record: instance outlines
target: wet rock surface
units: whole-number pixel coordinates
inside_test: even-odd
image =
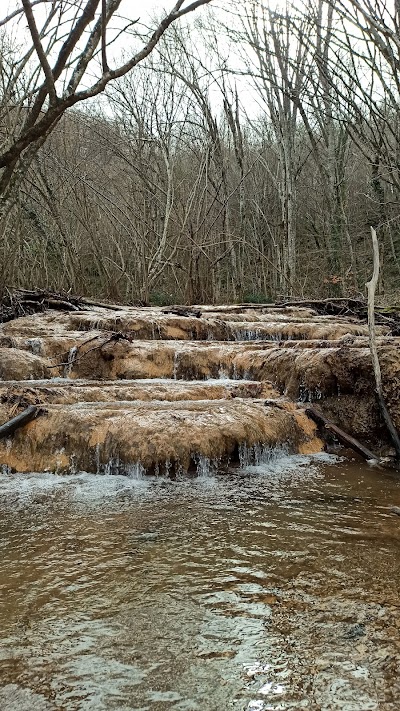
[[[398,711],[400,691],[399,552],[400,492],[398,477],[376,468],[319,452],[323,446],[302,405],[312,401],[347,431],[377,442],[386,440],[376,405],[365,324],[343,317],[325,317],[303,308],[200,307],[200,314],[143,309],[94,308],[81,313],[77,304],[70,313],[49,311],[8,321],[0,327],[0,418],[3,422],[33,404],[47,411],[0,443],[0,708],[6,711],[220,711]],[[378,340],[386,398],[396,425],[400,426],[398,338],[386,336],[382,326]]]
[[[16,684],[8,684],[4,686],[0,686],[0,706],[3,711],[14,711],[18,708],[18,711],[55,711],[55,706],[49,703],[43,695],[32,692],[29,688],[25,688],[21,687]]]
[[[6,441],[0,444],[0,458],[15,471],[86,471],[118,473],[129,473],[138,467],[148,471],[179,473],[204,462],[217,464],[227,457],[238,458],[238,448],[245,445],[249,450],[261,444],[272,449],[284,444],[291,451],[307,452],[321,450],[322,444],[315,434],[315,429],[302,411],[289,404],[278,409],[250,399],[167,402],[94,402],[71,405],[52,405],[47,408],[47,413],[15,433],[11,448]]]
[[[96,307],[82,311],[76,306],[71,312],[47,311],[10,320],[0,326],[0,416],[2,423],[32,403],[44,407],[47,412],[0,444],[1,463],[12,470],[103,471],[108,465],[118,472],[137,465],[154,472],[154,468],[190,469],[200,457],[209,461],[236,458],[240,447],[283,445],[295,452],[318,451],[323,445],[302,412],[301,404],[317,401],[326,415],[351,434],[378,448],[388,440],[375,399],[367,326],[353,317],[317,315],[312,309],[288,307],[205,307],[183,310],[175,307],[172,313],[158,308]],[[385,394],[394,422],[400,429],[400,407],[398,397],[400,382],[399,338],[390,336],[388,327],[381,325],[377,331]]]

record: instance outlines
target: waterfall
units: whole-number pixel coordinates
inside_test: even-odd
[[[67,362],[64,367],[63,377],[65,378],[69,378],[71,374],[77,355],[78,351],[78,347],[77,346],[73,346],[68,353]]]
[[[240,467],[245,468],[251,466],[259,466],[265,464],[267,464],[278,457],[287,454],[287,448],[283,445],[275,446],[275,447],[260,443],[258,443],[251,446],[244,444],[239,445],[238,452]]]

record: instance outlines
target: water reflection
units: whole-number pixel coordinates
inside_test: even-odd
[[[354,711],[398,709],[400,649],[399,582],[399,520],[389,509],[400,504],[400,485],[395,479],[355,463],[332,463],[329,458],[285,457],[223,475],[171,480],[84,475],[57,477],[52,475],[2,476],[0,483],[0,633],[0,709],[156,711],[166,709],[186,711],[297,709]]]

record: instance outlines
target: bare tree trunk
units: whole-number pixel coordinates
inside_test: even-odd
[[[373,248],[373,274],[371,279],[366,285],[368,293],[368,318],[369,338],[370,348],[374,371],[376,386],[376,390],[382,415],[389,431],[392,441],[396,451],[396,458],[400,460],[400,439],[387,408],[383,394],[381,370],[379,360],[376,342],[375,321],[375,314],[374,307],[376,287],[379,279],[379,247],[376,232],[371,226],[371,232]]]

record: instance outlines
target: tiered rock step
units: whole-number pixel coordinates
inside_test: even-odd
[[[277,399],[280,395],[269,382],[242,380],[238,381],[228,380],[187,381],[181,380],[155,379],[94,381],[60,378],[34,381],[0,381],[0,402],[14,404],[23,401],[24,406],[33,405],[66,404],[104,402],[130,402],[138,400],[143,402],[160,401],[169,401],[173,402],[185,400],[218,400],[240,398]]]
[[[229,400],[158,401],[84,402],[71,405],[62,404],[46,406],[47,414],[38,418],[14,435],[12,443],[0,441],[0,459],[9,467],[18,471],[84,471],[118,473],[138,472],[138,468],[149,473],[177,473],[226,461],[228,456],[237,461],[241,449],[256,457],[260,447],[273,449],[284,446],[290,451],[309,453],[321,450],[322,442],[316,437],[314,424],[309,421],[304,412],[291,403],[265,405],[265,401],[238,398]]]
[[[0,417],[3,422],[31,403],[44,407],[47,412],[0,444],[0,463],[15,470],[102,471],[179,471],[228,458],[237,459],[244,447],[255,454],[262,447],[286,446],[290,451],[317,451],[323,446],[302,408],[287,400],[323,401],[326,414],[358,436],[380,425],[374,395],[366,326],[348,318],[318,316],[308,309],[245,308],[233,307],[198,307],[202,316],[163,313],[161,309],[122,308],[118,311],[96,308],[89,312],[46,312],[8,322],[0,327]],[[387,330],[380,326],[378,342],[384,370],[391,374],[392,391],[398,381],[398,339],[384,337]]]
[[[120,473],[135,473],[139,471],[171,473],[193,469],[200,471],[230,457],[237,460],[241,451],[255,459],[260,448],[272,449],[283,445],[291,450],[307,453],[321,450],[322,445],[315,433],[315,427],[295,404],[278,401],[279,394],[268,382],[234,381],[184,381],[160,379],[142,380],[97,381],[52,379],[37,381],[11,381],[0,383],[0,412],[4,420],[13,407],[34,404],[46,408],[46,413],[15,434],[12,443],[0,440],[0,460],[17,471],[70,471],[79,470]]]
[[[89,311],[66,313],[51,311],[13,320],[3,325],[1,330],[4,336],[29,338],[39,342],[41,338],[52,336],[73,338],[76,333],[88,334],[108,331],[129,333],[131,340],[214,340],[218,341],[233,340],[266,340],[337,339],[347,334],[358,335],[368,335],[367,327],[353,319],[317,315],[306,309],[276,309],[269,311],[265,308],[258,310],[245,310],[241,313],[217,311],[205,311],[201,317],[177,315],[166,313],[157,308],[137,309],[127,307],[118,311],[109,311],[100,308]],[[383,335],[388,330],[381,326],[376,330]]]
[[[54,376],[92,380],[180,379],[189,381],[222,378],[260,380],[271,380],[282,393],[294,399],[311,400],[332,395],[336,396],[353,391],[359,380],[367,380],[369,386],[373,375],[367,338],[357,338],[353,340],[282,342],[278,344],[251,342],[242,343],[220,342],[154,341],[130,342],[125,340],[109,341],[103,333],[89,342],[74,337],[71,341],[51,337],[43,340],[42,347],[46,355],[38,356],[22,348],[5,348],[0,351],[0,375],[3,379],[28,380]],[[398,350],[400,338],[378,340],[382,357]]]

